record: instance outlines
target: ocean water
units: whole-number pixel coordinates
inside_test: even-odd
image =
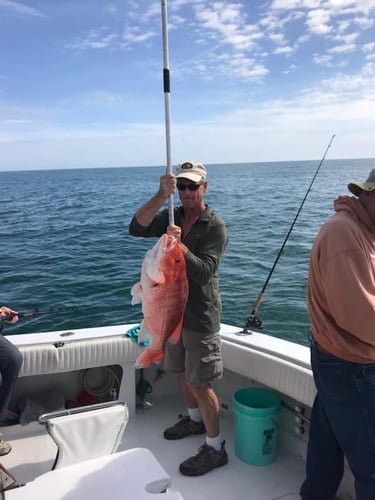
[[[15,325],[5,325],[4,334],[42,332],[137,322],[142,318],[140,305],[131,306],[130,288],[139,278],[142,260],[146,251],[155,243],[154,239],[133,238],[128,233],[128,225],[136,209],[155,192],[164,167],[120,168],[0,172],[0,302],[23,312],[52,310],[59,312],[22,319]],[[273,264],[312,181],[321,160],[311,161],[207,165],[209,182],[206,200],[225,220],[229,236],[229,243],[220,268],[220,281],[223,303],[223,322],[243,328],[271,271]],[[307,345],[309,322],[306,307],[306,283],[311,245],[320,226],[333,213],[332,202],[340,194],[349,194],[346,188],[349,181],[366,179],[369,171],[375,164],[373,159],[325,160],[321,167],[265,290],[257,315],[263,322],[263,333]]]

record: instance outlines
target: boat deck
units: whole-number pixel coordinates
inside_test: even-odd
[[[193,436],[177,441],[168,441],[163,438],[162,431],[175,422],[179,413],[184,411],[184,406],[179,396],[173,397],[163,395],[158,397],[151,407],[138,408],[136,414],[130,417],[120,449],[123,450],[135,447],[145,447],[152,451],[171,478],[172,484],[171,490],[178,490],[183,496],[184,500],[195,500],[202,498],[221,500],[222,499],[273,500],[282,499],[291,500],[299,498],[298,491],[304,476],[304,460],[280,448],[276,461],[272,464],[260,467],[247,464],[238,459],[234,452],[234,425],[232,412],[223,413],[221,418],[222,432],[229,458],[228,464],[203,476],[195,478],[188,478],[181,475],[178,470],[179,463],[190,456],[195,455],[205,436]],[[2,428],[5,437],[12,442],[13,450],[9,455],[2,457],[1,461],[15,476],[19,483],[31,481],[34,477],[51,469],[56,446],[38,423],[32,423],[23,427],[18,425]]]
[[[172,488],[180,491],[185,500],[210,499],[226,499],[269,500],[284,499],[288,500],[299,499],[298,491],[304,476],[304,461],[280,448],[276,462],[266,466],[254,466],[244,463],[235,456],[234,449],[234,428],[233,415],[227,412],[221,416],[221,429],[229,459],[228,464],[205,475],[197,478],[183,477],[177,469],[180,462],[197,453],[198,448],[204,441],[204,436],[190,436],[181,440],[173,441],[168,441],[163,438],[162,431],[176,421],[178,414],[175,408],[171,407],[169,400],[164,400],[149,409],[138,410],[137,419],[129,421],[124,440],[124,448],[130,448],[137,445],[149,448],[157,457],[160,462],[172,478]]]

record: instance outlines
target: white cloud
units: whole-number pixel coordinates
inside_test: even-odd
[[[375,42],[369,42],[371,43],[367,43],[362,46],[362,51],[367,53],[370,52],[374,52],[375,50]]]
[[[375,25],[375,19],[374,17],[370,18],[364,17],[355,17],[353,20],[353,25],[359,26],[358,27],[362,30],[367,30],[373,28]]]
[[[332,66],[332,63],[333,59],[331,55],[325,54],[314,54],[313,57],[313,62],[318,65],[325,66]]]
[[[299,8],[315,8],[319,7],[320,3],[320,0],[274,0],[272,3],[271,8],[274,9],[287,10]]]
[[[29,124],[33,122],[31,120],[19,119],[4,119],[6,120],[1,120],[0,123],[2,125],[14,125],[25,124]]]
[[[334,92],[336,102],[345,103],[348,105],[352,102],[360,100],[375,103],[375,95],[373,91],[373,84],[375,77],[375,64],[368,62],[357,75],[340,74],[340,73],[331,78],[327,79],[321,81],[321,89],[328,95]],[[368,115],[371,120],[375,119],[375,114],[372,119],[370,114]],[[311,92],[308,89],[307,92]]]
[[[338,45],[328,49],[328,53],[335,54],[341,54],[354,52],[356,49],[356,45],[354,44],[348,44],[344,45]]]
[[[240,3],[234,4],[229,4],[222,2],[213,2],[205,6],[199,4],[196,8],[196,18],[199,22],[204,30],[209,30],[217,35],[221,41],[231,46],[236,50],[248,50],[255,47],[258,40],[263,38],[263,33],[254,25],[246,23],[246,17],[243,11],[243,7]]]
[[[63,99],[56,107],[56,109],[66,109],[89,108],[108,108],[116,106],[124,102],[125,99],[123,94],[111,92],[103,90],[92,90],[78,95]]]
[[[350,157],[350,144],[359,139],[368,148],[362,150],[364,156],[374,156],[373,139],[375,132],[375,99],[373,88],[375,73],[375,63],[369,63],[356,75],[340,74],[320,82],[319,86],[313,86],[289,99],[274,99],[242,106],[229,112],[221,113],[204,120],[175,124],[172,129],[174,158],[188,156],[193,146],[197,156],[208,162],[223,162],[248,161],[249,157],[254,161],[266,161],[288,159],[311,159],[332,133],[336,133],[338,143],[336,157]],[[96,152],[90,159],[97,166],[142,164],[146,165],[162,163],[164,151],[163,145],[164,131],[161,123],[133,123],[91,127],[64,127],[50,120],[46,111],[46,121],[33,119],[33,124],[21,119],[21,110],[17,110],[19,118],[13,117],[12,129],[8,128],[2,134],[0,125],[0,158],[12,147],[29,152],[31,161],[45,161],[47,166],[52,166],[49,152],[63,150],[63,160],[70,162],[75,161],[80,166],[88,166],[87,150]],[[278,144],[278,153],[265,146],[265,142]],[[297,142],[305,144],[302,157],[301,149],[294,147]],[[140,141],[148,146],[141,151],[137,145]],[[54,156],[55,165],[61,166],[58,154]],[[0,169],[5,165],[4,160],[0,160]],[[41,146],[47,154],[40,155]],[[25,116],[30,113],[23,109]]]
[[[287,74],[295,72],[298,68],[295,64],[291,64],[287,69],[282,72],[285,74]]]
[[[149,40],[160,34],[152,30],[148,31],[144,31],[141,27],[133,26],[129,26],[124,29],[124,32],[122,37],[125,42],[129,42],[131,44],[137,44],[142,43]]]
[[[93,29],[82,35],[75,38],[72,42],[66,43],[64,47],[68,49],[71,49],[80,51],[90,49],[103,49],[111,47],[117,42],[119,42],[119,35],[112,33],[108,33],[109,28],[105,27],[101,27],[96,29]]]
[[[284,54],[289,55],[293,53],[295,49],[291,48],[293,47],[286,46],[282,46],[284,47],[279,47],[274,50],[274,54]]]
[[[349,33],[351,34],[342,35],[344,34],[339,34],[333,37],[333,40],[338,41],[343,44],[350,44],[354,42],[358,39],[359,35],[359,33]]]
[[[28,17],[45,17],[45,14],[40,10],[29,6],[23,3],[10,0],[0,0],[0,9],[16,14]]]
[[[284,34],[280,33],[270,33],[269,35],[269,39],[272,40],[275,44],[280,45],[285,44],[286,42]]]
[[[203,161],[263,161],[289,159],[295,154],[310,160],[318,141],[324,142],[332,131],[345,138],[337,156],[349,154],[349,144],[359,137],[366,145],[366,156],[374,156],[375,112],[373,83],[375,79],[375,46],[369,28],[374,26],[374,0],[277,0],[263,3],[255,9],[249,1],[174,0],[169,6],[172,82],[181,93],[176,100],[172,91],[172,141],[174,157],[188,157],[192,148]],[[46,85],[46,100],[40,92],[37,102],[19,90],[11,94],[9,80],[15,76],[2,69],[0,113],[0,169],[12,159],[11,150],[22,151],[30,167],[38,161],[75,163],[82,166],[104,166],[128,164],[158,164],[164,161],[164,134],[163,119],[158,120],[156,99],[149,95],[156,76],[150,70],[161,62],[160,2],[135,0],[126,3],[127,9],[117,11],[116,21],[112,18],[118,7],[112,2],[101,6],[101,17],[96,14],[80,27],[73,22],[65,33],[77,34],[66,47],[78,51],[94,50],[93,54],[80,54],[83,65],[78,86],[56,85],[60,93],[56,94]],[[120,82],[84,80],[97,51],[110,51],[114,61],[123,61],[123,54],[116,60],[115,50],[127,50],[127,76],[142,63],[142,84],[138,90],[131,77]],[[14,6],[25,5],[5,0],[0,0],[0,9],[15,13]],[[34,85],[42,80],[51,76],[46,73],[35,77]],[[293,147],[297,138],[299,144],[311,141],[310,147]],[[28,100],[28,105],[9,106],[9,102],[21,102]],[[71,67],[70,53],[65,51],[67,67]],[[54,103],[38,107],[33,102]],[[143,47],[148,49],[141,54],[135,50]],[[277,150],[266,145],[278,144]],[[133,47],[137,57],[131,58]],[[54,10],[49,8],[49,19]]]
[[[332,32],[332,27],[329,23],[331,18],[329,11],[322,9],[315,9],[317,10],[310,11],[307,15],[306,23],[311,32],[317,35],[326,35]]]

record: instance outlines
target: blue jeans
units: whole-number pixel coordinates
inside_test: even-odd
[[[8,406],[12,393],[13,388],[22,364],[23,358],[21,353],[16,346],[15,346],[2,335],[0,333],[0,373],[1,377],[0,392],[0,419],[8,407]]]
[[[345,361],[328,354],[320,352],[312,340],[311,353],[311,362],[317,393],[312,410],[306,469],[306,478],[301,488],[300,496],[304,500],[334,500],[344,472],[344,455],[347,460],[355,479],[356,500],[375,500],[375,363],[363,364]]]

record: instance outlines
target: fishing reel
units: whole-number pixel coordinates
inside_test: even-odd
[[[242,331],[237,335],[250,335],[249,328],[263,329],[263,324],[261,319],[257,317],[253,312],[249,317],[248,316],[247,322]]]
[[[263,327],[263,323],[261,319],[253,314],[251,314],[248,319],[246,326],[246,328],[253,327],[253,328],[262,329]]]

